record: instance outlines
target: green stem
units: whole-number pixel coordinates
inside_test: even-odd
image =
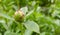
[[[23,35],[23,24],[21,22],[20,25],[21,35]]]
[[[16,1],[18,8],[19,9],[20,9],[19,0],[16,0]]]

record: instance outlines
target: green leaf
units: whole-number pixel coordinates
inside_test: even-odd
[[[41,33],[39,32],[39,28],[38,24],[33,21],[26,21],[28,22],[24,23],[25,26],[28,30],[33,31],[37,33]]]
[[[5,23],[5,21],[4,20],[0,20],[0,23]]]
[[[31,35],[32,33],[33,32],[29,30],[27,29],[26,28],[24,35]]]
[[[35,10],[31,10],[25,17],[27,17],[31,15],[34,11]]]
[[[1,32],[0,35],[2,35]]]
[[[1,22],[3,26],[6,30],[8,30],[8,26],[7,26],[5,21],[4,20],[0,20],[0,24]]]
[[[45,32],[44,32],[39,35],[45,35]]]
[[[6,31],[4,35],[21,35],[19,33],[15,33],[10,31]]]
[[[0,17],[3,17],[10,20],[15,20],[13,18],[8,15],[0,13]]]
[[[28,7],[26,6],[24,7],[23,7],[19,10],[22,10],[24,12],[25,16],[28,11]]]

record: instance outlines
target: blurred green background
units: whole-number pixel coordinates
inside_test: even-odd
[[[60,35],[60,0],[0,0],[0,35]],[[20,12],[20,10],[24,13],[24,17],[19,16],[22,14],[17,13],[19,14],[15,15],[15,18],[14,15],[17,10],[19,10]],[[17,22],[17,20],[18,20],[18,21]]]

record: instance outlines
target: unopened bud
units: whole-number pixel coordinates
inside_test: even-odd
[[[19,10],[15,12],[14,16],[15,20],[19,21],[23,21],[24,17],[24,12],[23,12],[20,10]]]

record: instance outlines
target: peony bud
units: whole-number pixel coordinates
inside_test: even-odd
[[[22,22],[24,19],[24,12],[23,12],[20,10],[19,10],[15,12],[14,17],[16,21]]]

